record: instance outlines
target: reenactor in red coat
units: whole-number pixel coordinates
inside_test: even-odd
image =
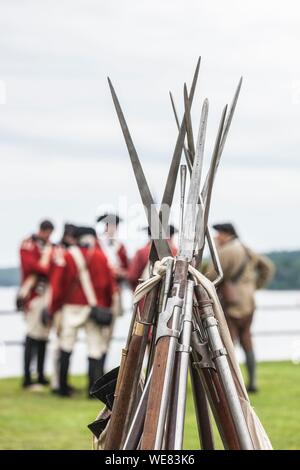
[[[119,271],[127,270],[129,265],[128,257],[125,246],[118,238],[118,231],[119,225],[122,220],[117,214],[106,213],[99,216],[96,221],[98,223],[104,224],[104,231],[98,234],[98,239],[99,245],[107,258],[109,266],[113,273],[117,289],[114,294],[113,303],[113,320],[110,327],[110,333],[107,337],[107,350],[109,349],[109,345],[112,337],[116,318],[123,314],[122,292],[124,285],[122,276],[119,276]]]
[[[59,339],[61,328],[61,320],[62,315],[59,309],[55,314],[53,321],[53,325],[56,335],[52,348],[52,363],[53,365],[51,379],[51,389],[53,393],[57,393],[59,389],[59,381],[60,359],[60,350]],[[63,234],[61,240],[56,248],[56,254],[55,259],[56,269],[59,269],[59,266],[64,267],[64,255],[66,250],[72,246],[76,244],[75,234],[76,226],[70,223],[65,223]],[[68,385],[70,391],[73,392],[75,391],[74,387]]]
[[[76,244],[75,231],[76,233],[76,225],[69,223],[65,223],[64,228],[63,234],[60,242],[60,246],[65,249],[67,249],[75,244]]]
[[[120,270],[119,275],[123,275],[124,277],[129,283],[134,291],[137,286],[140,279],[146,279],[149,275],[149,258],[151,246],[152,243],[150,239],[146,245],[141,248],[137,250],[127,270],[121,271]],[[177,250],[176,246],[174,245],[173,238],[178,231],[173,225],[169,225],[169,231],[170,239],[168,240],[171,250],[173,256],[176,256]],[[152,236],[148,227],[143,230],[148,230],[148,237]]]
[[[98,224],[100,222],[104,224],[104,231],[99,236],[99,243],[101,248],[105,254],[107,258],[112,271],[116,271],[115,273],[116,281],[119,281],[117,272],[119,268],[127,269],[129,264],[126,249],[123,243],[118,240],[118,228],[119,224],[122,220],[118,215],[105,213],[107,214],[100,215],[97,219]]]
[[[98,377],[103,376],[103,364],[106,351],[106,337],[108,333],[109,326],[101,326],[90,313],[103,309],[103,315],[109,315],[113,294],[115,287],[113,277],[106,258],[97,244],[96,233],[94,229],[89,227],[77,227],[74,234],[78,243],[64,252],[64,265],[57,268],[51,279],[52,299],[50,310],[53,315],[58,309],[62,311],[61,329],[59,338],[60,350],[60,369],[58,394],[65,396],[71,396],[71,391],[67,382],[70,358],[76,339],[78,330],[84,326],[86,335],[89,367],[88,373],[89,377],[89,389]]]
[[[49,287],[48,285],[49,277],[53,268],[53,259],[55,248],[50,242],[50,237],[55,226],[48,220],[44,220],[40,225],[38,233],[31,236],[23,241],[20,248],[21,272],[22,280],[17,299],[17,309],[25,311],[26,329],[26,333],[24,353],[24,373],[23,388],[31,387],[33,384],[31,373],[31,368],[34,357],[37,356],[37,371],[38,375],[37,382],[41,385],[45,385],[49,382],[45,379],[44,372],[44,367],[46,348],[49,332],[49,326],[43,324],[42,313],[48,302],[49,294]]]

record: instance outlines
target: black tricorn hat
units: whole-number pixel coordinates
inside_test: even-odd
[[[64,228],[63,237],[66,236],[74,236],[75,232],[77,228],[77,226],[73,224],[69,223],[65,223]]]
[[[52,221],[48,219],[46,219],[42,221],[39,226],[40,230],[44,231],[49,230],[53,231],[55,227]]]
[[[176,232],[177,234],[178,230],[174,225],[170,224],[169,223],[168,230],[167,234],[171,234],[170,235],[171,238]],[[149,232],[148,233],[149,237],[151,236],[150,226],[146,226],[141,229],[141,230]]]
[[[221,224],[217,224],[213,225],[213,227],[216,231],[225,233],[233,236],[237,238],[238,238],[237,232],[236,231],[234,227],[231,223],[223,223]]]
[[[108,224],[113,224],[118,225],[123,220],[118,216],[120,215],[109,213],[105,213],[97,217],[96,222],[102,222]]]
[[[91,227],[80,226],[75,228],[74,235],[75,238],[78,239],[85,235],[91,235],[97,238],[96,232],[94,228],[92,227]]]

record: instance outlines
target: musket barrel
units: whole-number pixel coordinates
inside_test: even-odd
[[[232,417],[217,371],[212,364],[206,363],[204,356],[210,356],[208,345],[206,341],[200,340],[198,328],[203,327],[200,323],[198,327],[198,319],[199,315],[196,315],[196,327],[193,331],[192,336],[192,361],[194,376],[198,374],[200,376],[195,378],[195,382],[197,385],[201,381],[205,390],[212,411],[225,449],[236,450],[241,450],[236,429]],[[203,406],[200,394],[201,389],[197,389],[196,394],[197,398],[196,407],[199,402],[199,409],[203,408]],[[203,433],[203,428],[200,428],[200,433]],[[200,413],[197,418],[200,419]],[[203,349],[205,349],[205,355]]]
[[[179,361],[179,367],[180,373],[179,377],[177,406],[176,415],[176,428],[174,446],[174,450],[181,450],[183,445],[184,428],[184,424],[186,405],[186,396],[188,372],[189,363],[192,326],[193,297],[194,295],[194,282],[190,280],[187,284],[187,291],[184,312],[183,324],[180,345],[183,349],[178,351]]]
[[[129,401],[123,433],[122,442],[124,441],[134,412],[137,399],[137,395],[138,383],[142,372],[142,368],[144,360],[146,350],[149,339],[149,335],[151,326],[154,322],[156,314],[157,301],[157,297],[160,285],[156,285],[148,295],[146,303],[144,307],[144,329],[140,344],[137,361],[134,367],[136,371],[132,384],[132,388],[130,396]]]
[[[175,303],[167,325],[162,324],[164,320],[161,314],[159,318],[157,334],[160,335],[160,324],[167,329],[163,335],[157,339],[153,365],[153,374],[151,382],[146,418],[142,440],[141,449],[145,450],[158,449],[162,447],[164,429],[171,386],[171,379],[174,368],[174,362],[178,337],[176,333],[179,329],[179,323],[184,299],[185,295],[188,269],[188,262],[181,260],[176,260],[172,293],[172,297],[169,298],[169,302],[175,299]],[[176,299],[178,299],[178,305],[176,305]],[[172,334],[173,332],[175,336],[167,336]]]
[[[192,354],[190,357],[190,373],[192,389],[193,393],[194,405],[195,406],[197,423],[199,439],[203,450],[214,450],[214,440],[212,428],[209,411],[209,408],[205,390],[202,383],[199,372],[193,364]]]
[[[201,311],[201,315],[204,315],[204,319],[203,323],[207,333],[210,346],[214,358],[214,362],[217,368],[224,390],[237,432],[241,447],[244,450],[253,450],[253,445],[243,412],[231,372],[227,358],[227,354],[224,348],[222,340],[218,329],[218,325],[213,312],[212,303],[205,289],[198,284],[195,288],[196,297]],[[201,309],[201,304],[203,305]]]

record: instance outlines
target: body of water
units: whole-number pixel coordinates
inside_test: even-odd
[[[258,291],[257,296],[257,309],[253,325],[253,332],[256,354],[259,361],[291,360],[296,363],[300,362],[300,291]],[[14,313],[14,301],[16,292],[16,288],[0,288],[0,377],[18,376],[22,375],[22,342],[24,337],[25,327],[22,313]],[[125,310],[124,315],[117,320],[114,334],[107,360],[107,365],[109,369],[118,365],[121,357],[121,351],[124,346],[131,316],[131,294],[128,290],[123,295]],[[87,369],[87,358],[83,332],[80,332],[71,363],[71,372],[75,374],[85,373]],[[50,373],[52,368],[51,359],[51,353],[54,347],[55,335],[51,335],[47,358],[47,372]],[[239,359],[243,361],[243,355],[238,347],[237,351]]]

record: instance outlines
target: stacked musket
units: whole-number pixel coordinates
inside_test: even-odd
[[[120,367],[98,380],[92,393],[107,405],[90,428],[94,434],[96,447],[107,450],[153,450],[181,450],[183,445],[187,382],[190,374],[197,420],[199,439],[202,449],[214,449],[214,442],[211,423],[211,410],[226,449],[270,449],[271,445],[265,432],[250,405],[223,313],[214,287],[222,278],[222,273],[212,238],[208,226],[208,218],[213,184],[233,116],[241,86],[240,79],[231,107],[223,110],[207,177],[200,191],[208,111],[208,99],[203,102],[197,139],[195,146],[191,117],[191,111],[200,65],[199,58],[190,91],[184,85],[184,116],[180,125],[172,95],[172,106],[179,131],[159,213],[155,209],[154,202],[114,88],[108,80],[113,100],[127,147],[152,236],[152,246],[150,254],[151,276],[137,287],[134,297],[134,307],[126,346],[123,351]],[[180,226],[178,255],[173,259],[165,234],[175,189],[178,173],[180,173]],[[195,268],[201,264],[204,247],[207,242],[218,276],[213,284]],[[190,172],[190,183],[186,198],[186,169]],[[186,165],[180,165],[183,152],[186,159]]]

